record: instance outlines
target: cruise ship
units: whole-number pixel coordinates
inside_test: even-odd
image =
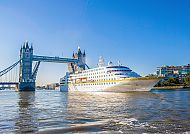
[[[109,64],[105,66],[103,57],[99,58],[98,66],[95,68],[89,68],[86,64],[85,62],[86,54],[81,52],[80,48],[78,48],[78,52],[74,54],[73,52],[73,58],[75,58],[79,59],[79,63],[75,64],[71,63],[70,62],[68,66],[69,70],[64,77],[60,79],[60,91],[79,91],[86,92],[84,91],[91,92],[119,92],[140,91],[150,91],[153,87],[155,85],[159,82],[161,78],[157,77],[142,77],[138,74],[130,69],[129,67],[122,65],[119,62],[116,66],[111,62],[107,63]]]

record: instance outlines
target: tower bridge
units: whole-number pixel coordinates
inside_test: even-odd
[[[29,45],[27,41],[26,41],[20,50],[20,57],[19,61],[18,61],[9,67],[0,72],[0,78],[9,73],[14,68],[18,65],[19,65],[19,80],[17,81],[12,81],[8,80],[8,82],[4,81],[0,81],[0,86],[9,85],[13,85],[15,84],[19,91],[35,91],[35,86],[37,73],[41,62],[46,62],[63,63],[67,63],[69,71],[72,72],[76,71],[77,69],[84,70],[86,66],[88,67],[85,62],[86,54],[81,52],[80,48],[78,48],[78,52],[74,54],[73,52],[73,58],[56,57],[46,56],[34,55],[33,53],[33,49],[32,44],[30,47]],[[32,65],[33,62],[36,62],[34,68]]]

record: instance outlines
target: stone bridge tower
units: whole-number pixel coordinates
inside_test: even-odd
[[[78,50],[75,54],[73,51],[73,57],[72,55],[73,59],[78,59],[78,63],[77,64],[75,63],[68,63],[68,69],[70,73],[74,73],[73,72],[85,70],[86,62],[86,57],[85,50],[82,54],[80,47],[78,47]]]
[[[20,71],[19,75],[20,73],[19,80],[19,87],[20,91],[24,90],[25,91],[34,91],[35,89],[35,80],[33,79],[32,72],[32,68],[33,52],[33,46],[29,47],[28,42],[26,41],[23,46],[22,48],[21,46],[20,55]]]

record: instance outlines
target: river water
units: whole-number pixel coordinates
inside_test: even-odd
[[[157,133],[190,133],[190,88],[185,90],[153,90],[150,92],[140,92],[118,93],[77,93],[79,92],[71,93],[67,93],[56,91],[44,90],[33,92],[17,92],[9,90],[0,91],[0,133],[48,133],[74,133],[72,132],[81,133]]]

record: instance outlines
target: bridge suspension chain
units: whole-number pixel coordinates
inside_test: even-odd
[[[20,61],[20,60],[18,61],[9,67],[0,72],[0,90],[2,90],[8,88],[8,89],[13,88],[15,89],[15,87],[18,83],[19,74],[18,69],[19,71],[18,67],[19,68],[18,64]]]
[[[7,73],[11,70],[16,66],[17,66],[20,61],[21,60],[18,61],[12,65],[0,72],[0,77],[1,77]]]
[[[0,82],[18,82],[19,75],[18,68],[20,66],[16,66],[8,72],[2,76],[0,78]]]

